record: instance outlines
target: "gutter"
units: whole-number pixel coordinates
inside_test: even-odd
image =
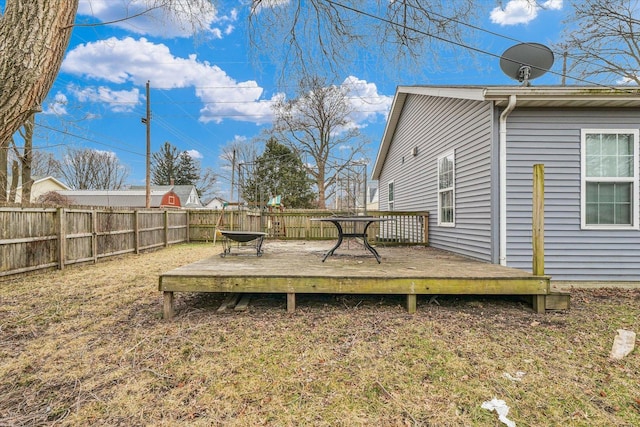
[[[499,212],[499,263],[503,266],[507,265],[507,182],[506,176],[507,174],[507,119],[509,115],[516,107],[516,95],[512,94],[509,97],[509,101],[507,106],[500,116],[499,121]]]

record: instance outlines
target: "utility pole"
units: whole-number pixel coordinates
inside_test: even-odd
[[[146,117],[141,119],[142,123],[146,125],[146,193],[146,202],[145,204],[146,208],[150,208],[151,201],[150,180],[150,168],[151,146],[150,131],[151,121],[150,98],[150,81],[147,81],[146,86]]]

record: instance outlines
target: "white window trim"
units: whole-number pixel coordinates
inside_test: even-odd
[[[387,208],[389,211],[393,211],[394,209],[395,196],[396,192],[394,180],[392,180],[388,182],[387,189]],[[393,188],[393,192],[389,191],[389,190],[392,186]],[[391,193],[393,193],[393,199],[390,199]]]
[[[581,129],[580,151],[581,159],[581,192],[580,196],[581,204],[580,210],[581,222],[581,228],[588,230],[635,230],[639,229],[639,197],[640,192],[639,187],[639,169],[638,160],[640,156],[639,147],[639,135],[640,133],[638,129]],[[586,217],[586,135],[593,133],[621,134],[633,134],[634,142],[633,146],[634,152],[633,179],[628,181],[632,183],[633,187],[632,220],[632,225],[602,225],[586,224]],[[620,179],[602,178],[597,181],[604,182],[608,181],[616,182],[623,181]]]
[[[455,227],[456,223],[456,210],[455,206],[456,194],[455,189],[456,185],[456,171],[455,150],[451,150],[437,157],[436,179],[437,199],[437,225],[443,227]],[[449,156],[453,157],[453,184],[451,190],[441,190],[439,187],[440,165],[440,161],[444,158]],[[441,218],[441,202],[440,193],[444,191],[452,191],[452,196],[453,222],[443,222]]]

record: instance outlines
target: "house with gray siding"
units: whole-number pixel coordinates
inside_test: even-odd
[[[429,211],[429,241],[431,246],[488,262],[532,271],[532,207],[533,165],[544,164],[545,185],[545,273],[560,281],[640,281],[640,196],[639,173],[640,89],[636,87],[466,86],[399,86],[396,92],[372,175],[379,183],[380,210]]]

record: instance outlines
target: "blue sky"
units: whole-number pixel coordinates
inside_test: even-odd
[[[76,27],[60,73],[44,105],[44,113],[37,119],[40,124],[34,144],[35,148],[59,154],[66,147],[87,147],[113,152],[129,170],[128,183],[136,185],[144,185],[146,134],[141,119],[146,113],[145,83],[150,80],[152,117],[151,140],[154,153],[166,140],[181,150],[187,150],[205,166],[223,175],[218,182],[217,194],[223,198],[229,195],[229,183],[222,168],[221,149],[235,140],[251,140],[272,123],[271,101],[282,93],[274,73],[279,64],[262,63],[258,68],[250,57],[246,35],[247,6],[245,1],[219,1],[220,9],[211,9],[201,15],[210,30],[196,41],[190,37],[188,25],[181,24],[179,17],[145,16],[108,25]],[[504,50],[520,41],[550,44],[559,40],[568,5],[561,0],[538,1],[543,7],[532,6],[528,0],[479,0],[481,21],[475,24],[487,31],[465,44],[476,50],[474,60],[463,56],[450,58],[443,52],[444,64],[419,77],[396,71],[394,79],[364,67],[355,68],[334,82],[338,84],[348,81],[356,84],[351,95],[355,109],[352,120],[369,139],[367,155],[374,162],[396,86],[411,84],[453,85],[518,84],[501,73],[498,57]],[[77,23],[95,23],[112,21],[127,15],[126,4],[133,10],[142,0],[81,0]],[[560,77],[551,73],[536,80],[534,84],[560,84]],[[561,70],[561,62],[557,59],[553,70]]]

